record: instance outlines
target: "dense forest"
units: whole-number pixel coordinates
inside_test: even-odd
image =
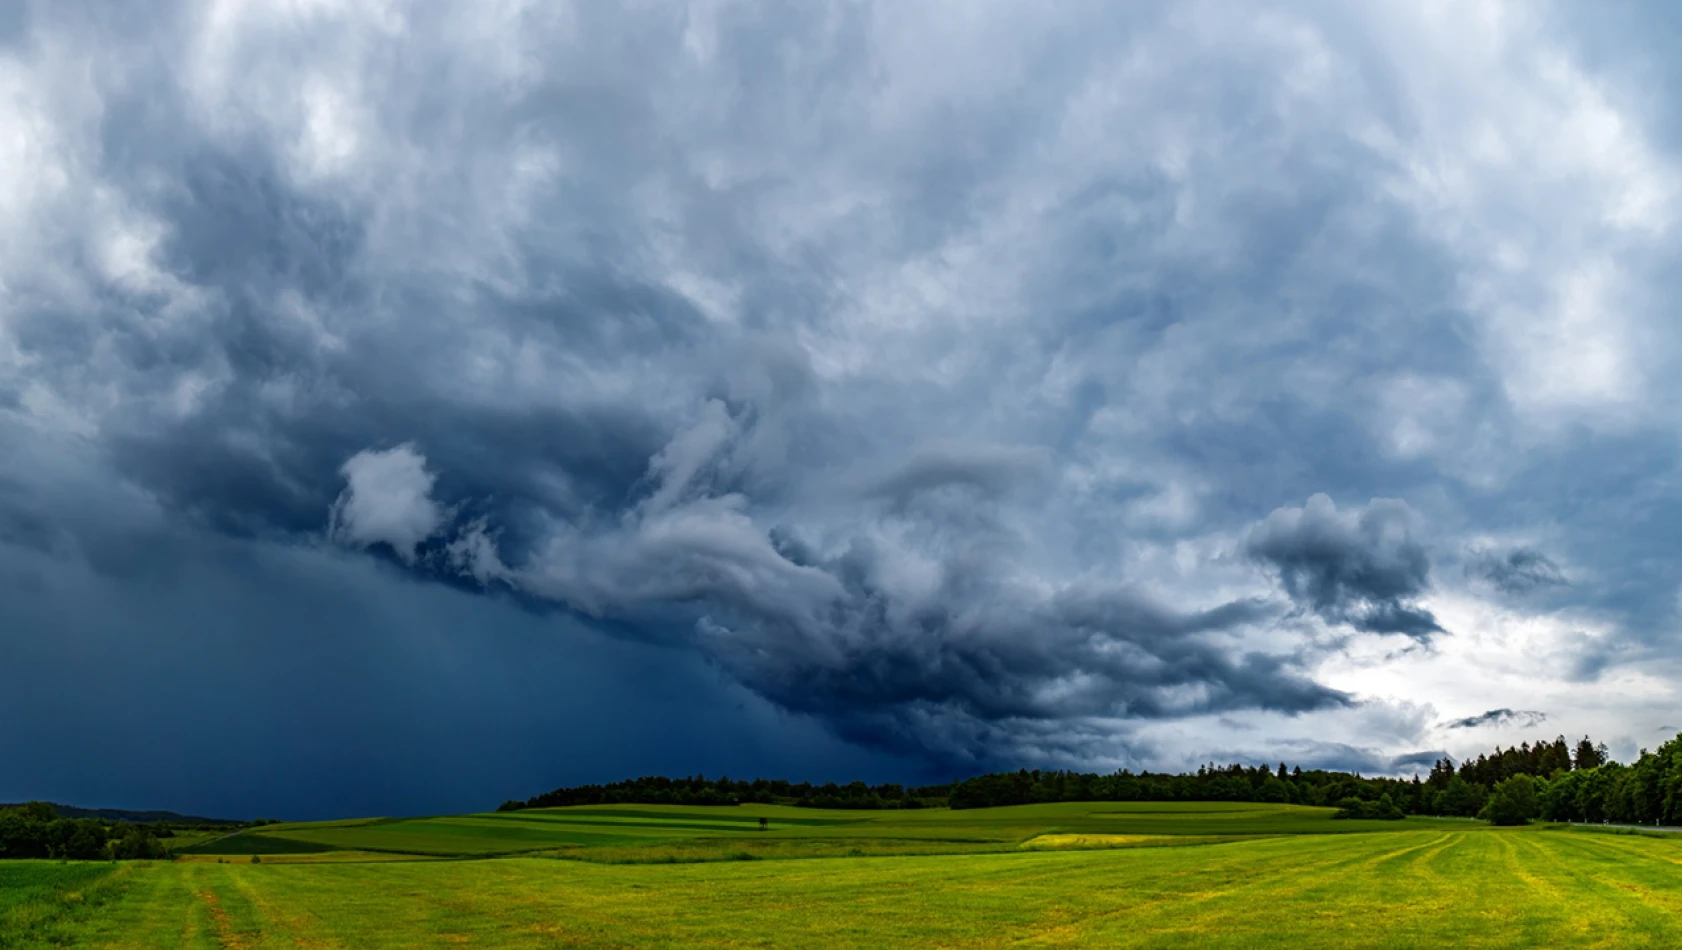
[[[175,836],[175,827],[166,823],[134,823],[94,817],[70,817],[60,814],[58,807],[42,802],[31,802],[26,804],[0,806],[0,858],[109,859],[151,859],[168,857],[168,852],[161,839]],[[228,823],[218,822],[219,827]]]
[[[499,810],[615,803],[718,805],[760,803],[822,808],[882,809],[948,806],[955,809],[1066,801],[1249,801],[1337,807],[1339,818],[1400,818],[1409,814],[1482,818],[1510,825],[1536,818],[1560,821],[1675,824],[1682,821],[1682,736],[1667,742],[1655,752],[1642,751],[1636,762],[1627,766],[1609,760],[1605,746],[1586,737],[1572,746],[1561,736],[1550,742],[1526,743],[1457,763],[1446,757],[1436,762],[1426,776],[1398,779],[1316,769],[1212,764],[1186,775],[1123,771],[1108,774],[1030,770],[985,774],[946,785],[924,786],[792,783],[785,781],[647,777],[609,784],[562,788],[522,801],[506,801]]]

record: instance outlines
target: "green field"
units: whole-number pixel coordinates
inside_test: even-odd
[[[598,862],[698,860],[761,852],[797,857],[834,851],[896,854],[1017,850],[1022,844],[1042,835],[1187,836],[1226,838],[1262,835],[1352,833],[1395,830],[1395,823],[1379,821],[1333,821],[1330,809],[1239,803],[1063,803],[960,811],[824,811],[783,806],[723,808],[656,806],[596,806],[412,819],[376,819],[270,826],[184,849],[185,854],[261,855],[346,850],[440,856],[497,856],[539,853]],[[1465,822],[1413,818],[1408,827],[1465,827]],[[769,819],[768,830],[759,831],[760,817]]]
[[[113,865],[97,863],[59,863],[39,861],[0,861],[0,947],[19,946],[51,946],[71,938],[80,924],[88,922],[103,904],[126,894],[120,886],[122,876]]]
[[[600,807],[440,818],[277,825],[208,843],[176,861],[132,865],[0,863],[0,915],[27,908],[27,918],[0,917],[0,946],[121,947],[641,947],[977,947],[1086,945],[1129,947],[1669,947],[1682,945],[1682,840],[1542,827],[1496,829],[1464,821],[1345,822],[1323,809],[1245,804],[1117,804],[1087,803],[961,811],[825,812],[787,808]]]

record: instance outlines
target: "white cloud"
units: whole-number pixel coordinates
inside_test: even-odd
[[[1525,422],[1547,430],[1569,419],[1621,426],[1642,413],[1659,379],[1649,348],[1663,314],[1644,304],[1636,290],[1642,277],[1619,265],[1622,260],[1644,256],[1669,243],[1682,189],[1682,167],[1653,144],[1632,110],[1567,55],[1563,40],[1543,33],[1535,5],[1494,1],[1478,4],[1404,4],[1391,8],[1390,25],[1411,48],[1412,67],[1398,72],[1417,131],[1385,147],[1401,172],[1389,186],[1464,266],[1459,303],[1473,316],[1486,353]]]
[[[348,483],[332,510],[328,534],[339,543],[360,548],[382,543],[407,562],[415,561],[418,547],[437,532],[444,522],[444,512],[431,496],[436,477],[426,469],[426,459],[409,443],[386,450],[363,450],[343,464],[341,471]]]

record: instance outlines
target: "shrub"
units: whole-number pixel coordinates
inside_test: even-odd
[[[1496,825],[1513,826],[1526,824],[1540,814],[1540,799],[1535,781],[1531,776],[1520,774],[1498,783],[1479,816]]]
[[[1341,798],[1337,803],[1338,810],[1333,817],[1339,819],[1398,820],[1405,818],[1405,814],[1400,810],[1386,793],[1376,801],[1363,801],[1354,797]]]

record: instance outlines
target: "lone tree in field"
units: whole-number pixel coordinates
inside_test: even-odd
[[[1495,825],[1523,825],[1540,813],[1540,804],[1534,779],[1530,776],[1521,774],[1500,782],[1495,787],[1492,794],[1481,815]]]
[[[762,831],[767,830],[768,826],[768,818],[761,816],[758,820],[759,829]]]

